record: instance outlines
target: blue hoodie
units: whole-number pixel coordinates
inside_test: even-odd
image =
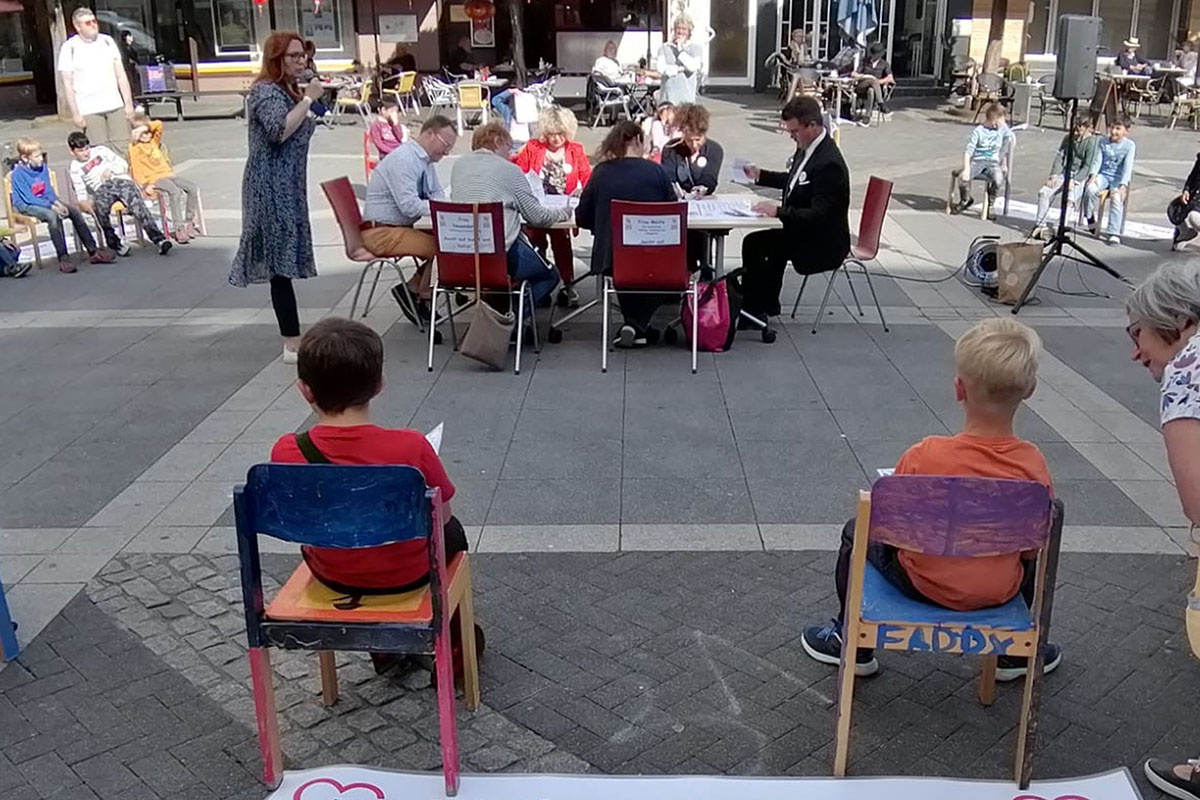
[[[12,201],[14,208],[29,207],[51,207],[58,199],[52,186],[50,169],[44,162],[40,168],[36,169],[21,161],[12,169]]]

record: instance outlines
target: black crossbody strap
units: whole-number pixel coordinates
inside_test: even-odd
[[[317,448],[308,431],[296,433],[296,440],[298,447],[309,464],[329,464],[333,463]]]

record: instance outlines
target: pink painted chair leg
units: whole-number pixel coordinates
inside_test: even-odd
[[[437,677],[437,695],[443,768],[446,797],[453,797],[457,795],[459,780],[459,761],[455,707],[455,688],[448,613],[435,642],[435,665]]]
[[[282,757],[269,652],[267,648],[250,648],[248,656],[250,665],[260,747],[264,772],[264,781],[271,789],[278,787],[282,779]]]

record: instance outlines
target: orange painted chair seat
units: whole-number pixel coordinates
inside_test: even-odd
[[[300,563],[265,611],[266,618],[276,621],[357,623],[399,623],[415,625],[432,625],[432,604],[429,586],[401,594],[369,595],[358,596],[358,606],[350,610],[337,607],[347,601],[346,594],[330,588],[315,578],[306,563]],[[448,584],[453,585],[464,562],[464,554],[459,553],[448,563]]]

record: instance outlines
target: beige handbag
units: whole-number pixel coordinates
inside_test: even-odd
[[[997,249],[997,298],[999,302],[1014,305],[1019,301],[1022,294],[1036,272],[1043,254],[1042,244],[1011,243],[999,245]]]
[[[472,320],[462,340],[460,351],[463,355],[478,361],[497,371],[506,367],[511,335],[516,325],[515,314],[510,310],[507,314],[498,311],[484,301],[481,289],[478,232],[479,217],[477,204],[472,204],[474,245],[474,262],[476,289],[476,301]]]

